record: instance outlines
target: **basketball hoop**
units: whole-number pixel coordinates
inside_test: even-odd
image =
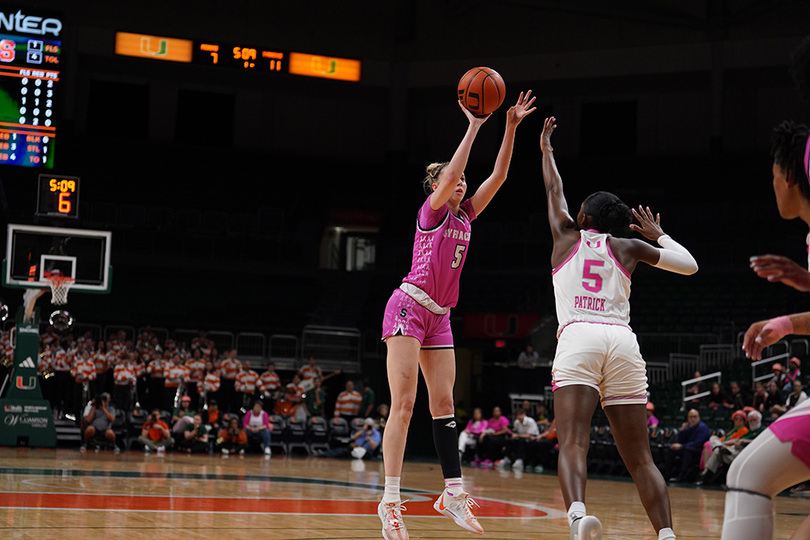
[[[63,305],[67,303],[69,289],[75,281],[75,278],[58,275],[51,275],[44,278],[49,282],[52,295],[51,303],[55,305]]]

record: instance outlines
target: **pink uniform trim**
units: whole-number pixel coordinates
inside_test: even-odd
[[[804,169],[809,181],[810,179],[810,137],[808,137],[805,150],[804,157],[803,166],[804,164]]]
[[[575,321],[570,322],[566,324],[561,328],[559,330],[557,334],[557,339],[561,336],[563,331],[572,324],[582,323],[589,324],[597,324],[613,326],[619,326],[627,328],[632,330],[629,325],[622,323],[613,323],[597,321]]]
[[[635,403],[641,403],[646,404],[647,400],[646,394],[637,394],[639,395],[627,396],[617,396],[603,397],[601,400],[603,405],[619,405],[623,401],[632,401]]]
[[[552,275],[556,274],[566,263],[570,261],[577,252],[581,243],[581,236],[569,255],[565,259],[562,263],[552,270]]]
[[[612,251],[608,237],[606,240],[607,244],[607,251],[612,260],[615,262],[617,267],[620,271],[624,273],[628,279],[631,279],[631,275],[629,271],[625,269],[615,256]]]

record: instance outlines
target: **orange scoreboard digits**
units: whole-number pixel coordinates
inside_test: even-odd
[[[79,178],[75,177],[40,174],[39,179],[37,210],[36,215],[41,216],[78,218],[79,202]]]

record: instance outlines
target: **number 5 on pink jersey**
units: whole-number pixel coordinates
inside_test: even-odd
[[[602,278],[599,274],[592,271],[592,266],[600,267],[604,266],[604,261],[598,260],[585,260],[584,262],[582,286],[587,290],[594,293],[598,293],[602,288]],[[587,281],[593,280],[593,285]]]

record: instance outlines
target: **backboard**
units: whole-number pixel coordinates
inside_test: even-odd
[[[110,292],[111,282],[110,249],[112,232],[108,231],[13,224],[8,224],[6,254],[3,263],[3,282],[4,286],[31,288],[48,288],[50,283],[44,278],[58,271],[63,276],[75,278],[71,291],[80,291],[106,293]]]

